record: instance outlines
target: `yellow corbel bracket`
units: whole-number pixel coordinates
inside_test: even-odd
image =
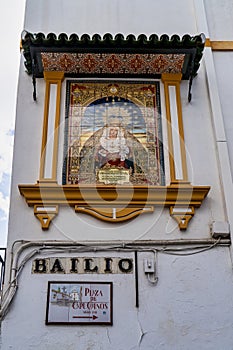
[[[179,226],[179,229],[182,230],[186,230],[188,226],[190,220],[191,220],[195,213],[194,207],[181,207],[171,206],[170,209],[170,215],[175,219]]]
[[[34,214],[40,222],[41,224],[41,228],[44,230],[48,230],[51,222],[55,217],[58,213],[58,206],[56,205],[48,205],[44,206],[40,205],[34,205]]]

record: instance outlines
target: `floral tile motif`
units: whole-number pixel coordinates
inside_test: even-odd
[[[76,74],[127,74],[134,75],[143,74],[156,75],[169,72],[170,73],[181,73],[184,62],[185,54],[133,54],[127,53],[123,54],[97,53],[65,53],[43,52],[41,54],[43,69],[46,71],[64,71],[65,73]]]

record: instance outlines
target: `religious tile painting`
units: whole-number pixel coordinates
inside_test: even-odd
[[[67,81],[65,161],[64,162],[63,184],[90,184],[123,185],[129,184],[136,185],[164,185],[164,172],[160,105],[159,82],[142,82],[129,81],[125,82],[115,81],[98,82],[88,81]]]

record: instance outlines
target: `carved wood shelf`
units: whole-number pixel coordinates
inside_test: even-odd
[[[74,207],[75,212],[89,214],[101,220],[111,222],[121,222],[135,217],[142,213],[149,213],[153,212],[155,206],[164,206],[170,208],[170,215],[178,222],[180,230],[185,230],[190,220],[194,215],[196,208],[200,207],[204,199],[210,190],[210,186],[193,186],[188,183],[183,183],[173,184],[169,186],[136,186],[78,185],[66,185],[62,186],[55,183],[39,183],[35,184],[22,184],[18,185],[20,193],[25,199],[29,206],[34,206],[34,214],[40,221],[43,229],[48,229],[51,221],[58,213],[58,206],[63,205]]]

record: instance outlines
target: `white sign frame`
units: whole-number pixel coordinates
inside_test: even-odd
[[[91,282],[87,281],[83,282],[68,281],[70,282],[60,281],[49,281],[48,284],[47,305],[46,312],[46,325],[55,324],[65,324],[104,325],[112,325],[112,282]]]

